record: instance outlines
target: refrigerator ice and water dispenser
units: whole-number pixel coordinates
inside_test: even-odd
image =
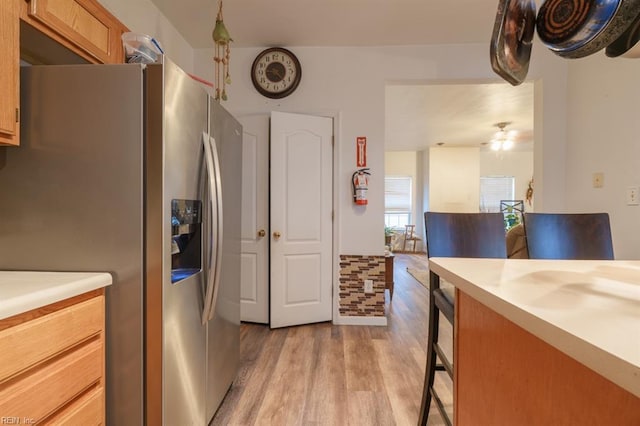
[[[197,200],[192,200],[174,199],[171,203],[171,222],[172,236],[171,247],[172,257],[171,280],[174,284],[197,273],[201,270],[202,237],[201,236],[202,229],[201,216],[201,201]]]

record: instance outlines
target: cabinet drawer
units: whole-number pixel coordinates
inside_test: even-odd
[[[0,383],[7,378],[17,374],[35,364],[47,359],[79,342],[99,333],[103,330],[104,314],[104,296],[99,296],[71,306],[4,330],[0,331]]]
[[[93,385],[100,384],[103,366],[103,347],[101,339],[95,339],[61,356],[30,370],[23,376],[16,380],[10,380],[0,386],[0,412],[7,416],[32,419],[37,423],[48,416]]]
[[[78,51],[93,62],[106,63],[113,63],[122,62],[122,58],[117,56],[122,53],[121,44],[121,36],[124,26],[95,0],[28,0],[26,7],[26,15],[23,19],[42,30],[50,36],[63,44],[69,44],[76,47]]]
[[[104,393],[102,387],[91,390],[66,407],[54,416],[47,419],[41,424],[45,425],[77,425],[88,426],[101,425],[104,418]]]

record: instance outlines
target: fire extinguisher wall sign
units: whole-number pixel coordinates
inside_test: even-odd
[[[356,167],[367,167],[366,148],[367,142],[366,137],[362,136],[356,138]]]
[[[364,168],[360,169],[353,173],[352,178],[352,188],[354,203],[357,205],[368,205],[367,195],[369,180],[370,173],[368,168]]]

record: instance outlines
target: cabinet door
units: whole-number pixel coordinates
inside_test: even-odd
[[[19,49],[19,5],[18,0],[1,0],[0,5],[0,54],[1,58],[0,64],[0,145],[19,145]]]
[[[93,63],[118,63],[123,62],[121,35],[126,30],[120,22],[95,0],[29,0],[23,4],[22,18],[28,23]]]

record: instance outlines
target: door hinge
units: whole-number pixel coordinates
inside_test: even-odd
[[[335,214],[333,209],[332,211],[331,214],[331,220],[334,221]]]
[[[20,122],[19,121],[20,114],[19,109],[20,108],[16,108],[15,113],[16,111],[16,123]]]
[[[335,147],[335,136],[332,135],[331,140],[332,147]]]

